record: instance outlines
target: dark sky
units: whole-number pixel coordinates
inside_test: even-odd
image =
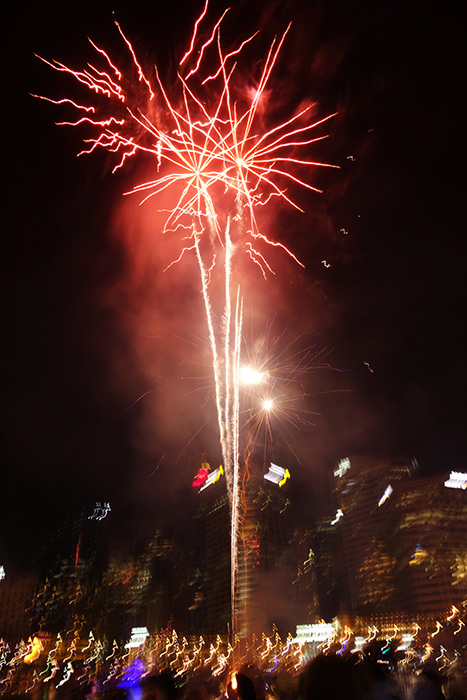
[[[161,74],[169,74],[184,50],[201,5],[184,3],[104,2],[96,4],[38,3],[32,10],[12,9],[5,25],[8,52],[4,66],[3,89],[5,100],[2,150],[5,166],[2,295],[3,342],[1,556],[19,561],[32,555],[35,545],[65,519],[93,509],[95,501],[110,501],[116,530],[144,528],[180,512],[203,449],[214,462],[219,459],[203,310],[193,260],[163,273],[169,251],[160,245],[150,209],[145,213],[121,193],[141,178],[138,162],[112,176],[112,160],[105,155],[74,158],[89,132],[53,125],[62,118],[57,107],[32,98],[29,93],[75,97],[78,87],[34,58],[34,53],[81,68],[91,55],[87,35],[119,56],[126,52],[113,24],[112,9],[142,58],[157,61]],[[246,301],[247,333],[256,338],[275,320],[269,333],[316,347],[335,370],[317,367],[302,378],[308,409],[317,412],[315,426],[290,437],[300,462],[276,439],[277,458],[289,461],[305,501],[315,502],[334,460],[351,453],[374,452],[403,453],[417,458],[423,473],[466,469],[465,426],[465,238],[461,206],[461,128],[460,17],[449,3],[437,14],[424,2],[236,2],[224,22],[226,42],[244,39],[260,26],[258,58],[275,34],[294,20],[267,98],[271,122],[293,112],[302,101],[317,101],[316,115],[339,113],[325,128],[330,137],[311,153],[341,167],[311,175],[324,194],[296,193],[305,215],[281,208],[269,216],[271,236],[286,243],[307,264],[304,271],[278,258],[278,277],[264,284],[259,277]],[[210,16],[216,20],[223,5],[216,0]]]

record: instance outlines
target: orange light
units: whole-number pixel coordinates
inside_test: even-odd
[[[43,648],[42,642],[38,637],[34,637],[30,646],[30,650],[28,654],[24,658],[25,663],[29,664],[38,659]]]

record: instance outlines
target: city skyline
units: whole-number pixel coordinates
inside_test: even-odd
[[[336,627],[348,626],[355,634],[375,625],[382,635],[393,627],[410,632],[419,624],[426,634],[431,627],[459,632],[465,620],[467,523],[466,474],[421,477],[416,466],[401,456],[390,458],[374,455],[341,460],[335,467],[332,479],[335,514],[329,513],[313,524],[299,525],[294,516],[294,499],[289,480],[281,486],[255,471],[246,487],[242,506],[237,633],[242,642],[275,628],[283,639],[300,628],[325,621]],[[92,632],[96,638],[116,639],[120,645],[129,639],[131,628],[147,628],[151,634],[172,629],[193,639],[203,635],[231,638],[229,577],[230,573],[229,508],[223,476],[205,489],[194,485],[192,503],[185,506],[192,512],[192,524],[187,538],[158,526],[143,536],[131,531],[119,539],[114,535],[106,504],[97,504],[91,516],[84,512],[68,520],[43,549],[39,559],[22,572],[7,565],[7,573],[1,570],[0,609],[3,637],[11,643],[39,632],[49,638],[79,625],[84,639]]]

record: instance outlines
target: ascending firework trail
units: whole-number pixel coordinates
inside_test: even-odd
[[[91,42],[96,52],[96,64],[87,63],[83,70],[75,70],[57,61],[42,60],[56,70],[72,76],[92,93],[92,100],[85,105],[70,99],[40,98],[73,109],[79,116],[62,124],[87,127],[92,133],[80,155],[102,148],[116,155],[114,171],[139,154],[153,155],[156,167],[154,180],[139,183],[129,193],[143,194],[140,204],[167,191],[172,193],[174,203],[167,215],[162,231],[180,237],[180,255],[168,267],[177,262],[188,252],[194,252],[198,263],[212,354],[220,438],[231,512],[231,572],[232,632],[236,630],[235,613],[239,500],[239,369],[243,297],[234,267],[245,253],[265,277],[272,271],[267,259],[268,246],[276,247],[301,264],[286,246],[269,238],[260,228],[256,215],[258,209],[278,198],[299,209],[286,190],[287,183],[319,191],[295,173],[310,166],[336,167],[300,158],[295,154],[326,136],[311,136],[312,130],[328,118],[310,122],[311,104],[268,130],[259,123],[259,108],[289,27],[280,38],[274,38],[264,59],[254,90],[243,90],[237,63],[241,52],[257,35],[249,37],[227,54],[221,46],[221,23],[226,13],[200,38],[208,9],[208,0],[195,25],[188,50],[182,58],[176,78],[166,87],[155,66],[150,71],[143,68],[131,44],[119,24],[115,22],[130,55],[129,70],[122,72],[104,50]],[[221,313],[215,307],[220,298]]]

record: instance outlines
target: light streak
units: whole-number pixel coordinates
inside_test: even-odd
[[[454,635],[457,635],[465,625],[466,624],[462,621],[464,620],[459,619],[458,621],[459,625],[458,629],[454,631]]]
[[[450,476],[448,480],[444,482],[444,486],[450,488],[454,488],[463,490],[467,489],[467,472],[450,471]]]
[[[57,660],[53,659],[51,662],[52,666],[51,670],[50,675],[43,679],[43,683],[46,683],[50,681],[56,675],[60,668],[60,666]]]
[[[156,67],[146,72],[119,23],[115,24],[132,58],[132,70],[126,73],[118,68],[105,51],[91,41],[100,64],[88,64],[84,70],[75,70],[57,61],[41,60],[53,69],[72,77],[93,95],[93,103],[85,106],[68,99],[55,100],[38,96],[55,104],[93,115],[59,123],[92,129],[95,134],[84,140],[85,147],[78,155],[89,154],[102,147],[116,157],[113,173],[138,154],[152,156],[156,165],[155,179],[139,183],[127,194],[142,194],[141,204],[166,192],[172,192],[176,202],[168,212],[162,232],[181,236],[181,253],[167,268],[189,253],[194,253],[197,259],[211,347],[221,448],[231,510],[232,619],[235,606],[239,509],[239,385],[240,345],[243,314],[242,292],[233,279],[233,258],[245,253],[265,277],[274,272],[266,257],[268,248],[279,248],[298,264],[302,264],[289,248],[262,233],[256,212],[275,199],[303,211],[287,189],[286,184],[320,192],[299,171],[308,168],[335,166],[301,157],[297,154],[326,136],[313,136],[313,131],[334,115],[317,120],[309,119],[313,105],[294,113],[284,121],[268,129],[260,122],[259,110],[290,26],[272,42],[262,63],[255,90],[246,96],[245,91],[237,88],[237,61],[243,48],[255,35],[227,54],[223,51],[220,38],[220,26],[227,10],[215,24],[206,41],[199,46],[199,36],[208,8],[208,0],[195,24],[189,48],[180,61],[180,71],[170,90],[164,85]],[[214,268],[224,267],[222,296],[212,283]],[[215,69],[205,73],[204,62],[208,50],[217,54]],[[222,301],[222,313],[216,313],[213,304],[219,297]],[[190,78],[197,77],[197,87],[191,87]]]
[[[333,520],[332,520],[330,524],[333,525],[337,524],[337,523],[343,516],[343,511],[339,508],[337,511],[335,516]]]
[[[112,651],[109,656],[108,656],[104,659],[107,661],[114,657],[116,652],[118,649],[118,644],[114,638],[112,646]]]
[[[34,661],[38,659],[43,648],[42,642],[39,638],[35,636],[29,646],[29,653],[25,655],[23,660],[25,664],[30,664]]]
[[[102,505],[98,501],[95,506],[93,514],[90,516],[88,516],[88,519],[102,520],[111,510],[110,504],[107,502]]]
[[[71,677],[74,672],[73,664],[69,661],[64,671],[63,677],[61,681],[57,684],[57,688],[61,686],[67,682]]]
[[[92,644],[95,640],[92,630],[89,633],[88,640],[88,644],[82,649],[82,653],[83,653],[89,649],[90,649]]]
[[[378,507],[379,507],[389,498],[393,491],[393,487],[389,484],[386,488],[383,494],[379,500],[378,503]]]
[[[32,680],[32,685],[26,688],[25,691],[26,696],[34,687],[38,681],[40,681],[38,672],[36,671],[38,670],[34,670]]]

